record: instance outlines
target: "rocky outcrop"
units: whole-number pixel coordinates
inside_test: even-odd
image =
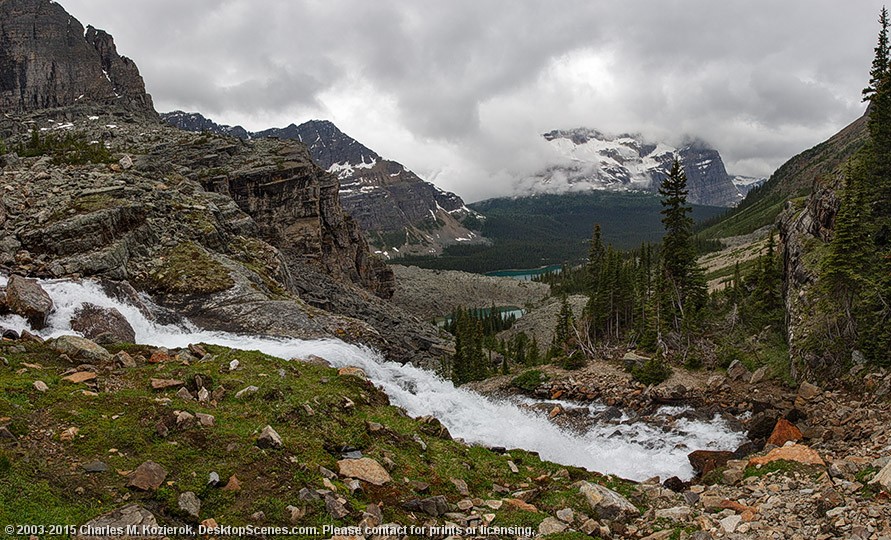
[[[844,366],[826,350],[816,350],[811,346],[806,345],[816,323],[816,317],[819,312],[815,307],[820,298],[816,287],[819,270],[819,259],[809,255],[830,241],[835,218],[841,204],[837,194],[843,179],[839,176],[829,183],[815,182],[813,194],[803,202],[794,199],[787,202],[778,220],[780,241],[783,255],[784,295],[786,311],[787,335],[793,377],[800,379],[823,379],[840,374]]]
[[[87,103],[116,106],[141,115],[156,117],[151,98],[145,91],[144,83],[134,63],[129,59],[118,54],[112,37],[105,32],[88,26],[86,30],[57,3],[49,0],[6,0],[0,3],[0,109],[10,114]]]
[[[47,318],[52,311],[54,306],[50,297],[35,280],[28,279],[14,274],[9,279],[5,290],[6,304],[12,312],[25,318],[36,329],[42,329],[46,324]]]
[[[176,111],[160,115],[167,123],[188,131],[202,131],[231,135],[244,139],[274,138],[300,141],[306,145],[314,162],[323,169],[335,175],[339,183],[339,196],[344,209],[359,225],[376,251],[384,257],[391,258],[409,254],[439,254],[445,246],[460,243],[483,243],[487,241],[463,223],[466,217],[477,217],[456,194],[444,191],[425,181],[399,163],[384,159],[375,152],[342,132],[332,122],[314,120],[298,125],[292,124],[284,128],[273,128],[258,132],[249,132],[240,126],[219,125],[200,114]]]
[[[123,314],[115,308],[105,308],[92,304],[87,303],[76,310],[70,323],[73,330],[82,334],[89,339],[98,339],[111,342],[136,343],[135,332]]]

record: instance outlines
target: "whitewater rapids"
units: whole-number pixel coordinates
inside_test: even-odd
[[[641,422],[597,426],[582,435],[568,433],[552,424],[544,417],[522,409],[513,403],[494,400],[460,388],[430,372],[416,367],[388,361],[375,351],[333,339],[306,340],[240,335],[202,330],[187,321],[174,325],[161,325],[150,320],[138,309],[108,296],[98,284],[89,281],[77,282],[55,280],[40,282],[55,303],[55,311],[50,315],[47,328],[37,333],[46,339],[72,333],[69,321],[77,308],[86,303],[119,310],[134,328],[137,343],[174,348],[186,347],[190,343],[209,343],[244,350],[254,350],[285,359],[318,355],[336,366],[357,366],[363,368],[371,380],[388,394],[392,403],[403,408],[413,417],[433,415],[445,425],[453,436],[472,443],[536,451],[543,459],[636,480],[658,476],[664,479],[674,475],[687,480],[694,475],[686,455],[696,449],[735,450],[744,440],[744,434],[735,432],[718,416],[709,421],[678,419],[670,430]],[[22,317],[10,315],[0,318],[0,326],[20,331],[31,328]],[[7,278],[0,276],[0,285],[6,285]]]

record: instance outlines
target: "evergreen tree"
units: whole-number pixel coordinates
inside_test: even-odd
[[[550,349],[548,355],[549,360],[565,354],[572,337],[573,327],[573,314],[565,294],[561,300],[561,306]]]
[[[679,330],[687,311],[695,310],[703,306],[706,298],[704,278],[698,266],[692,240],[693,220],[691,216],[692,209],[687,203],[687,178],[676,158],[658,191],[663,198],[662,220],[666,233],[663,238],[661,256],[664,281],[664,300],[668,300],[674,315],[674,327]]]
[[[878,40],[875,50],[875,54],[870,73],[869,85],[862,91],[863,97],[863,101],[869,101],[875,95],[887,74],[889,70],[889,42],[888,35],[889,21],[887,8],[883,6],[879,16],[880,29]]]

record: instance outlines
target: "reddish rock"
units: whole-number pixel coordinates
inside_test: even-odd
[[[708,474],[710,472],[727,464],[729,460],[734,459],[734,452],[725,451],[697,450],[689,454],[688,458],[694,470],[701,476]]]
[[[780,418],[777,422],[770,436],[766,442],[775,446],[781,447],[787,442],[791,441],[796,442],[802,439],[802,432],[793,424],[784,418]]]
[[[808,465],[825,466],[826,464],[816,451],[805,445],[797,444],[773,449],[767,455],[751,458],[748,463],[749,466],[761,465],[781,460],[791,461]]]
[[[144,491],[153,491],[159,488],[166,478],[168,472],[160,465],[152,461],[148,461],[141,464],[131,475],[127,486],[129,487]]]
[[[152,363],[154,364],[166,362],[170,361],[171,359],[170,355],[166,351],[160,350],[155,350],[152,354],[150,358],[148,359],[148,363]]]

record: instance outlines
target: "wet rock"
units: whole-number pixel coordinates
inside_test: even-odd
[[[132,530],[142,531],[143,527],[148,528],[154,528],[158,526],[157,520],[153,514],[141,506],[133,504],[102,515],[84,524],[79,530],[85,531]],[[101,532],[99,535],[80,534],[73,537],[77,540],[104,540],[110,537]],[[139,538],[143,540],[162,538],[159,536],[139,535],[135,536],[127,535],[116,535],[115,537],[123,540],[131,538]]]
[[[381,486],[391,481],[392,479],[388,472],[376,461],[370,458],[364,458],[360,459],[348,459],[337,461],[339,474],[342,476],[354,478],[376,485]]]
[[[267,425],[262,430],[257,440],[257,446],[261,448],[280,448],[283,446],[283,442],[280,436],[271,426]]]
[[[168,472],[160,465],[152,461],[148,461],[141,464],[131,475],[127,487],[134,488],[143,491],[153,491],[158,489],[166,478]]]
[[[605,487],[587,482],[582,481],[579,486],[580,491],[585,497],[589,505],[596,516],[601,519],[619,521],[623,521],[631,517],[639,515],[639,510],[621,495]]]
[[[178,499],[178,508],[193,518],[197,519],[199,516],[201,506],[201,502],[194,492],[182,492]]]
[[[54,306],[51,298],[36,280],[29,279],[16,275],[11,275],[8,281],[6,289],[6,304],[12,312],[25,318],[34,329],[38,330],[43,329],[46,325],[47,318],[52,311]]]
[[[113,360],[113,356],[104,348],[89,339],[71,335],[65,335],[57,338],[51,342],[51,348],[61,354],[65,354],[73,360],[77,360],[95,364],[100,364],[109,363]]]
[[[733,452],[725,451],[698,450],[688,454],[688,459],[692,466],[699,476],[703,476],[716,469],[722,467],[731,459],[735,457]]]
[[[669,489],[677,493],[679,493],[683,491],[689,487],[689,482],[684,482],[677,477],[676,475],[665,480],[662,484],[665,488]]]
[[[76,310],[70,322],[72,330],[79,332],[89,339],[96,339],[99,335],[110,334],[112,342],[135,343],[135,331],[124,316],[116,308],[106,308],[87,303]]]

